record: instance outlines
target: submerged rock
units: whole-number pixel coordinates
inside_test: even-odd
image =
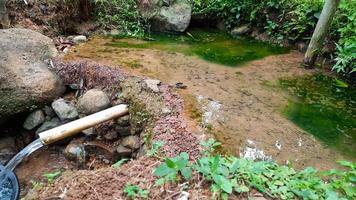
[[[151,27],[153,31],[170,32],[184,32],[189,25],[191,18],[192,7],[189,1],[190,0],[168,1],[163,2],[158,0],[154,0],[149,2],[148,4],[143,4],[140,9],[142,14],[145,18],[148,18],[151,23]]]
[[[31,30],[23,29],[7,29],[5,30],[0,30],[0,47],[1,51],[0,56],[0,123],[4,122],[8,118],[18,113],[25,112],[37,107],[41,107],[62,95],[65,89],[58,76],[53,73],[49,70],[45,60],[49,59],[57,55],[57,51],[51,39],[41,34]]]
[[[45,121],[45,116],[42,110],[35,110],[37,111],[32,112],[26,119],[23,125],[23,127],[27,130],[31,130],[40,125]]]
[[[87,37],[83,35],[77,35],[79,36],[74,36],[73,38],[73,42],[76,44],[83,43],[87,41]]]
[[[78,107],[78,111],[82,114],[88,115],[91,114],[98,112],[107,108],[110,106],[110,100],[107,94],[104,92],[100,90],[96,89],[90,89],[92,90],[88,90],[79,100],[77,105]]]
[[[69,103],[65,100],[61,98],[57,100],[52,103],[52,107],[55,112],[59,118],[63,121],[68,120],[72,120],[77,118],[78,117],[78,113],[75,107]]]

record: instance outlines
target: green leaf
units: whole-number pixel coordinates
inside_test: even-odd
[[[122,164],[128,160],[129,159],[122,159],[116,162],[116,163],[112,165],[114,168],[119,169],[122,165]]]
[[[232,185],[230,181],[226,178],[220,175],[214,174],[212,176],[214,181],[221,189],[227,193],[232,193]]]
[[[156,179],[155,186],[159,186],[164,185],[165,181],[165,179],[163,178],[161,178],[157,180]]]
[[[335,82],[335,86],[343,88],[347,88],[348,86],[349,85],[345,82],[338,79],[336,79]]]
[[[249,188],[248,187],[244,185],[241,185],[235,188],[235,190],[236,192],[241,193],[249,192]]]
[[[176,168],[177,167],[176,163],[172,160],[168,158],[167,158],[165,162],[166,162],[167,166],[170,168]]]
[[[187,180],[191,179],[192,175],[192,172],[191,168],[185,167],[187,168],[183,168],[181,171],[182,176]]]
[[[163,163],[163,164],[159,166],[159,167],[155,169],[154,174],[157,176],[162,177],[167,175],[173,172],[175,172],[175,170],[171,168],[168,167],[166,163]]]

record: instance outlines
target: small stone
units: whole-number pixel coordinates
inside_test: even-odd
[[[42,124],[38,129],[36,132],[36,134],[40,133],[53,128],[60,126],[61,124],[60,120],[57,118],[53,118],[49,121],[47,121]]]
[[[130,121],[128,120],[130,120],[130,116],[129,115],[125,115],[125,116],[118,118],[116,122],[118,125],[123,127],[128,126],[130,125]]]
[[[58,99],[52,103],[52,107],[57,115],[62,121],[67,120],[72,120],[77,118],[78,117],[78,113],[75,107],[63,99]]]
[[[124,138],[123,137],[122,144],[123,146],[127,148],[129,148],[133,150],[139,149],[140,147],[140,138],[138,136],[134,136],[130,135],[132,136],[128,136]]]
[[[118,133],[115,131],[110,131],[108,132],[104,135],[104,138],[107,140],[113,141],[111,140],[116,140],[118,137]]]
[[[43,108],[42,109],[46,115],[47,116],[51,118],[55,117],[56,115],[53,109],[49,106],[46,106]]]
[[[91,136],[96,135],[95,129],[93,128],[89,128],[82,131],[86,136]]]
[[[110,31],[110,35],[113,36],[120,35],[120,33],[117,29],[113,29]]]
[[[77,35],[79,36],[75,36],[73,39],[73,42],[76,44],[83,43],[87,41],[87,37],[83,35]]]
[[[67,159],[73,161],[77,162],[79,164],[84,164],[86,161],[87,153],[83,144],[73,142],[69,144],[68,144],[64,151],[64,154]]]
[[[158,87],[161,82],[160,80],[150,79],[146,79],[145,81],[144,79],[145,85],[146,83],[147,88],[151,89],[153,92],[159,92],[159,87]]]
[[[116,126],[115,129],[120,136],[126,136],[131,135],[131,127],[129,126],[124,127],[120,126]]]
[[[15,139],[12,137],[7,137],[5,138],[1,138],[0,141],[0,164],[5,165],[6,161],[7,162],[17,153],[16,149]]]
[[[233,37],[237,37],[243,35],[244,35],[250,32],[250,27],[249,29],[248,25],[242,25],[242,26],[234,28],[231,32],[231,34]]]
[[[79,99],[78,104],[78,109],[81,114],[85,114],[87,115],[95,113],[105,109],[109,107],[110,105],[110,100],[107,94],[104,92],[100,90],[96,89],[92,89],[90,90],[89,90]]]
[[[27,130],[31,130],[40,125],[45,121],[45,116],[42,110],[36,110],[30,114],[26,119],[23,125],[23,127]]]
[[[131,155],[132,151],[131,149],[127,148],[122,145],[119,145],[116,150],[117,150],[118,156],[121,157],[129,157]]]

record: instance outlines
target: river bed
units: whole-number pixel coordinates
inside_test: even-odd
[[[66,60],[88,59],[115,67],[122,68],[135,75],[145,76],[158,79],[173,86],[181,82],[188,89],[176,89],[185,99],[186,117],[190,119],[188,126],[198,134],[212,134],[223,143],[224,151],[238,155],[243,155],[246,149],[255,149],[281,163],[290,163],[297,167],[314,166],[320,169],[328,169],[336,166],[335,161],[343,159],[355,159],[347,151],[333,147],[342,145],[334,145],[325,141],[317,135],[311,136],[323,128],[315,126],[314,131],[304,124],[308,122],[299,123],[294,115],[301,117],[302,113],[295,112],[295,110],[304,110],[300,105],[292,105],[291,101],[296,99],[298,94],[284,89],[285,85],[281,87],[281,80],[291,80],[296,77],[313,76],[313,71],[304,70],[300,65],[304,57],[301,53],[265,43],[258,42],[247,38],[234,39],[223,33],[215,31],[201,31],[193,30],[187,35],[153,35],[149,37],[151,41],[128,38],[110,37],[94,37],[87,43],[74,47],[69,54],[65,56]],[[313,114],[308,113],[308,116],[317,117],[318,110],[312,110]],[[353,139],[355,126],[351,123],[351,134]],[[352,152],[355,148],[346,144],[345,148]]]

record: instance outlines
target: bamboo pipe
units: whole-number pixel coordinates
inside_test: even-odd
[[[66,138],[74,135],[84,130],[111,119],[118,118],[128,114],[128,106],[124,104],[118,105],[99,112],[85,117],[71,122],[49,130],[39,133],[39,137],[43,144],[47,145]]]

